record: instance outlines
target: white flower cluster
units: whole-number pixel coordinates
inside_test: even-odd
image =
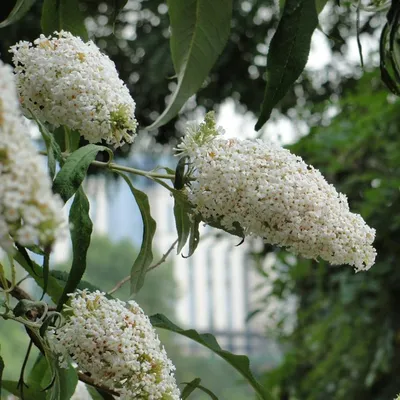
[[[77,292],[71,295],[71,302],[72,314],[61,328],[48,331],[48,339],[50,347],[56,352],[61,354],[61,363],[65,362],[68,353],[83,372],[88,373],[95,383],[104,385],[118,392],[121,399],[156,400],[178,400],[180,396],[173,373],[175,368],[169,359],[156,334],[148,318],[134,300],[126,303],[116,299],[112,300],[106,299],[105,294],[98,291],[91,293],[85,290]]]
[[[91,143],[99,142],[103,139],[117,147],[125,142],[132,143],[136,134],[137,123],[134,116],[135,104],[125,84],[119,78],[114,64],[106,55],[102,54],[97,46],[91,41],[87,43],[67,32],[62,31],[46,38],[43,34],[33,43],[22,41],[11,47],[17,80],[17,85],[22,105],[28,117],[33,113],[38,119],[45,121],[57,127],[61,125],[77,131]]]
[[[217,221],[226,229],[234,229],[234,223],[239,224],[247,235],[255,235],[261,237],[270,244],[282,246],[293,252],[307,258],[321,258],[333,264],[346,264],[353,265],[357,271],[369,269],[374,263],[376,252],[372,246],[375,236],[375,230],[366,225],[361,216],[350,212],[346,196],[336,191],[334,187],[327,182],[319,171],[308,165],[299,157],[277,145],[257,140],[224,139],[220,137],[221,130],[216,129],[213,115],[208,114],[205,122],[195,129],[192,125],[177,150],[191,159],[195,180],[188,186],[188,199],[205,221]]]
[[[63,204],[60,198],[51,192],[51,181],[43,167],[42,161],[28,135],[28,128],[25,124],[19,106],[12,68],[0,62],[0,247],[9,252],[12,251],[12,245],[14,240],[24,246],[35,245],[49,245],[54,241],[64,223],[62,210]]]

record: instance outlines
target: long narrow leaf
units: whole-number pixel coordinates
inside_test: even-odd
[[[71,226],[71,239],[72,243],[73,257],[71,269],[61,297],[58,302],[57,308],[59,312],[63,305],[68,299],[68,294],[75,291],[86,269],[86,261],[87,253],[90,243],[93,226],[89,213],[90,204],[81,186],[76,193],[70,210],[69,219]]]
[[[218,398],[212,391],[205,387],[201,385],[198,385],[197,388],[205,393],[213,400],[219,400]]]
[[[96,157],[100,151],[110,151],[105,147],[92,144],[89,144],[73,152],[68,158],[54,180],[53,188],[54,192],[59,193],[62,198],[65,202],[74,195],[82,183],[85,177],[90,164]]]
[[[161,314],[156,314],[150,317],[150,320],[153,326],[159,328],[171,331],[180,334],[206,347],[225,360],[239,372],[249,383],[254,389],[260,398],[264,400],[272,400],[273,398],[271,394],[255,379],[250,369],[250,363],[248,357],[241,355],[235,355],[222,349],[213,335],[209,334],[200,334],[194,329],[185,330],[172,323],[168,318]]]
[[[129,177],[122,173],[116,171],[127,183],[138,205],[143,221],[143,236],[141,248],[131,270],[131,294],[138,292],[143,285],[146,273],[153,260],[152,245],[153,240],[156,229],[156,222],[152,217],[150,211],[150,207],[147,195],[134,187]]]
[[[49,35],[56,31],[60,31],[62,30],[70,32],[76,36],[80,36],[83,40],[87,40],[88,36],[84,22],[84,16],[80,9],[79,0],[44,0],[42,8],[41,26],[44,34]]]
[[[0,355],[0,399],[1,397],[2,387],[2,383],[3,373],[5,365],[2,357]]]
[[[48,163],[48,167],[51,178],[53,180],[56,172],[56,161],[62,162],[61,150],[52,133],[48,131],[47,126],[39,120],[32,114],[35,120],[38,125],[44,141],[46,146]]]
[[[202,391],[208,395],[212,400],[218,400],[218,397],[210,390],[201,385],[200,384],[201,380],[200,378],[196,378],[189,382],[184,382],[186,385],[184,389],[181,394],[181,399],[183,400],[187,399],[194,390],[198,389]]]
[[[191,208],[188,204],[182,201],[176,196],[174,199],[174,212],[175,222],[178,235],[177,255],[181,252],[186,243],[190,233],[191,222],[190,219]]]
[[[171,36],[170,40],[171,54],[176,74],[178,78],[177,85],[165,110],[160,116],[148,129],[154,129],[165,124],[175,116],[184,104],[201,86],[207,77],[212,67],[224,48],[229,36],[232,11],[232,0],[167,0],[171,29]]]
[[[276,105],[284,96],[302,72],[307,62],[310,49],[310,44],[312,35],[318,24],[318,18],[316,9],[315,0],[286,0],[281,18],[276,31],[272,39],[267,57],[267,63],[266,78],[267,82],[262,106],[260,116],[254,129],[259,130],[269,118],[273,109]]]
[[[30,9],[35,2],[37,0],[17,0],[17,1],[15,5],[6,19],[0,22],[0,28],[2,28],[12,24],[16,22],[22,18]]]
[[[201,219],[200,215],[197,214],[192,217],[193,219],[190,224],[189,245],[189,250],[188,255],[184,257],[186,258],[191,257],[195,251],[199,243],[200,239],[199,226],[202,220]]]
[[[115,28],[116,21],[119,13],[125,6],[126,5],[128,0],[113,0],[112,5],[113,3],[113,14],[112,18],[113,28]]]
[[[201,379],[200,378],[196,378],[189,382],[184,382],[185,386],[181,393],[181,398],[182,400],[186,400],[194,390],[198,387],[201,381]]]
[[[43,269],[40,266],[30,259],[25,256],[28,254],[24,254],[19,251],[14,254],[14,258],[17,263],[30,274],[31,277],[33,278],[40,288],[44,289]],[[56,305],[62,293],[63,288],[60,284],[55,278],[50,275],[48,279],[47,286],[47,293],[50,297]]]
[[[24,400],[46,400],[46,395],[38,385],[29,385],[29,387],[24,386],[23,392],[24,396]],[[9,380],[4,380],[2,383],[3,388],[10,393],[14,395],[18,398],[20,397],[20,389],[18,385],[18,382]]]

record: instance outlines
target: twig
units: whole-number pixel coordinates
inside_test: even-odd
[[[16,283],[16,287],[18,287],[21,283],[30,278],[31,278],[31,275],[27,274],[26,276],[22,278]]]
[[[137,169],[130,167],[123,166],[115,163],[110,163],[98,161],[93,161],[90,165],[95,166],[102,168],[107,168],[111,170],[120,171],[131,173],[138,175],[144,176],[150,178],[173,179],[175,179],[175,175],[169,174],[162,174],[150,171],[145,171]]]
[[[82,372],[78,372],[78,376],[79,380],[89,385],[101,390],[114,396],[120,397],[119,393],[111,389],[100,384],[94,383],[93,379]],[[16,286],[10,293],[12,296],[18,300],[24,300],[24,299],[28,300],[33,301],[32,297],[26,292],[22,289]],[[39,339],[33,331],[26,327],[26,330],[30,338],[32,343],[44,354],[44,350]],[[12,284],[7,279],[7,284],[10,285]],[[0,281],[0,286],[4,288],[2,283]]]
[[[130,280],[130,275],[128,275],[116,284],[116,285],[106,294],[111,295],[119,289],[126,283]]]
[[[168,256],[174,248],[177,243],[178,243],[178,239],[176,239],[167,251],[157,263],[148,268],[147,272],[151,271],[157,267],[161,264],[165,262]],[[130,275],[128,275],[119,282],[106,294],[111,295],[114,293],[130,280]]]
[[[174,248],[176,244],[177,244],[179,239],[176,239],[172,244],[165,254],[162,257],[157,263],[150,267],[149,267],[147,272],[148,272],[154,269],[160,265],[165,262],[168,256]]]

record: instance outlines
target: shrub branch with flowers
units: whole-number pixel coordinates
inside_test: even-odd
[[[196,379],[180,388],[174,377],[174,367],[154,330],[158,327],[185,336],[207,347],[231,364],[249,382],[260,399],[274,399],[273,395],[254,378],[247,357],[231,354],[220,347],[214,337],[179,328],[164,315],[146,316],[136,301],[123,302],[111,296],[115,290],[77,290],[86,268],[86,258],[93,226],[89,216],[89,203],[82,185],[90,165],[119,175],[126,181],[139,208],[143,221],[143,240],[129,278],[132,296],[140,290],[153,262],[152,242],[156,230],[147,195],[134,186],[129,175],[141,175],[159,184],[173,196],[177,235],[177,253],[188,243],[190,257],[199,245],[199,223],[204,223],[245,239],[252,236],[306,258],[323,259],[334,265],[349,264],[357,271],[368,270],[375,262],[376,252],[373,246],[376,231],[367,225],[361,216],[351,212],[345,195],[337,192],[317,170],[289,151],[267,141],[224,139],[224,128],[217,126],[213,112],[208,112],[202,124],[188,123],[185,135],[174,151],[180,157],[175,170],[144,171],[120,165],[113,160],[114,152],[101,141],[116,148],[126,143],[133,144],[137,133],[135,103],[125,84],[119,78],[114,63],[91,41],[87,41],[83,19],[77,0],[44,0],[42,17],[43,34],[33,42],[21,41],[10,48],[15,69],[0,62],[0,245],[9,259],[9,271],[0,263],[0,284],[3,296],[1,318],[24,324],[33,345],[39,348],[46,362],[35,364],[34,373],[52,378],[27,387],[24,380],[24,362],[19,382],[3,381],[3,388],[21,398],[62,400],[72,398],[78,379],[96,388],[103,398],[160,400],[185,399],[197,388],[217,398]],[[190,2],[172,0],[168,2],[171,27],[171,55],[177,75],[177,85],[166,108],[148,129],[156,129],[174,117],[189,97],[199,89],[225,45],[229,32],[232,3],[228,0],[217,2],[202,0]],[[312,34],[319,21],[314,0],[287,0],[269,50],[267,71],[268,81],[256,129],[260,129],[270,116],[272,109],[298,77],[306,64]],[[73,258],[67,281],[62,282],[54,278],[49,269],[52,248],[56,239],[69,233],[72,242]],[[16,263],[23,267],[44,291],[39,300],[21,289],[15,278]],[[24,115],[38,126],[45,144],[48,172],[42,167],[40,155],[32,143]],[[34,2],[18,0],[8,18],[0,23],[0,27],[16,23]],[[398,14],[396,9],[396,17],[389,18],[382,39],[382,71],[386,71],[387,57],[396,57],[386,39]],[[390,73],[383,74],[384,82],[396,93],[396,62]],[[63,204],[73,198],[68,221],[63,221]],[[108,162],[95,160],[99,152],[107,152]],[[61,127],[64,134],[63,140],[53,133]],[[380,9],[389,5],[380,3],[367,6]],[[33,260],[32,252],[43,261],[40,265]],[[90,143],[80,147],[80,136]],[[121,9],[127,1],[117,2]]]

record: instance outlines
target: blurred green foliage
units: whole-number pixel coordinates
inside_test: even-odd
[[[277,275],[269,302],[274,297],[282,301],[293,295],[297,300],[297,311],[285,317],[294,323],[293,333],[286,334],[281,330],[282,339],[287,351],[286,358],[281,367],[265,377],[265,384],[274,388],[279,399],[322,400],[346,400],[350,399],[381,400],[393,399],[400,390],[400,310],[399,306],[400,290],[400,270],[397,263],[400,258],[400,101],[387,94],[376,71],[364,75],[351,90],[347,91],[337,104],[327,103],[317,107],[315,116],[317,120],[310,134],[291,147],[292,151],[320,170],[337,189],[347,194],[352,211],[360,213],[377,232],[375,244],[378,254],[375,265],[368,271],[356,274],[347,266],[330,266],[324,262],[299,259],[295,261],[283,251],[276,251],[277,261],[274,268]]]
[[[215,392],[220,399],[243,400],[253,397],[253,390],[229,364],[201,346],[187,339],[163,330],[158,330],[158,334],[169,355],[176,367],[177,383],[188,382],[197,377],[203,379],[201,384]],[[127,239],[115,243],[105,236],[93,236],[89,250],[87,261],[87,268],[83,280],[88,282],[104,291],[109,291],[128,274],[137,252],[131,242]],[[172,264],[167,261],[146,275],[145,284],[139,293],[134,298],[148,315],[163,313],[172,320],[176,322],[175,309],[176,301],[179,297],[179,288],[174,278]],[[7,379],[18,380],[20,370],[28,344],[28,338],[23,327],[19,324],[12,321],[2,321],[0,325],[0,337],[1,353],[6,365],[4,377]],[[129,282],[113,294],[123,300],[129,300]],[[190,398],[194,400],[208,400],[208,396],[197,389]],[[53,267],[56,271],[69,271],[70,261]],[[27,370],[32,366],[38,352],[34,347]],[[31,291],[36,289],[28,286],[30,281],[26,281],[27,287]],[[155,255],[155,263],[159,260],[160,256]]]
[[[150,125],[165,108],[166,99],[175,85],[174,74],[169,45],[169,21],[166,2],[159,0],[130,0],[114,22],[115,12],[113,0],[79,0],[83,12],[90,17],[87,22],[91,39],[115,62],[121,78],[127,85],[137,105],[136,115],[140,128]],[[184,107],[184,115],[191,118],[190,113],[197,105],[208,111],[218,108],[226,99],[233,99],[239,112],[249,111],[258,115],[264,94],[266,61],[269,42],[276,28],[280,12],[276,1],[269,0],[234,0],[230,37],[225,49],[195,98]],[[339,7],[331,0],[332,11],[324,16],[323,31],[329,39],[326,43],[337,59],[337,63],[328,63],[322,70],[305,71],[277,107],[282,113],[292,115],[299,105],[306,110],[313,104],[326,100],[333,94],[340,95],[343,88],[353,85],[361,69],[342,56],[348,51],[347,41],[356,33],[355,12],[348,2]],[[28,14],[20,22],[0,30],[0,58],[11,64],[11,56],[7,48],[20,40],[34,41],[40,34],[40,16],[42,0],[37,0]],[[375,32],[383,25],[381,13],[364,13],[360,29],[365,38],[377,42]],[[175,126],[176,118],[156,132],[156,137],[159,143],[176,143],[176,137],[182,134]],[[7,14],[7,6],[0,10],[0,18]],[[315,79],[320,83],[315,85]],[[306,112],[302,117],[308,117]],[[6,0],[5,5],[11,2]]]

